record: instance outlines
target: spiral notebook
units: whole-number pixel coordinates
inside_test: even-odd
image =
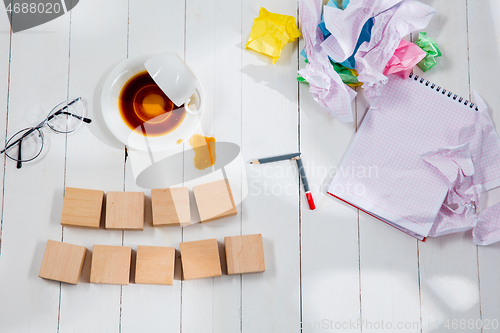
[[[343,158],[328,191],[333,196],[356,207],[377,218],[421,240],[427,236],[436,218],[450,187],[449,181],[433,166],[425,161],[421,155],[446,147],[467,146],[474,164],[476,181],[486,190],[500,185],[500,140],[494,130],[484,137],[473,136],[466,133],[476,130],[481,118],[493,127],[487,112],[480,112],[487,107],[482,101],[477,105],[411,73],[408,78],[391,75],[379,98],[370,107],[352,143]]]

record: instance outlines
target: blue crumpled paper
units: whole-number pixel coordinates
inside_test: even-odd
[[[352,55],[347,59],[343,62],[339,64],[350,69],[355,69],[355,60],[354,56],[362,43],[370,41],[371,33],[372,28],[374,23],[371,17],[364,25],[362,29],[357,43],[354,51]],[[318,26],[321,31],[323,35],[324,39],[328,38],[331,34],[327,29],[322,14],[322,18]],[[326,6],[337,8],[339,8],[337,2],[333,0],[329,0]],[[349,3],[349,0],[343,0],[342,6],[345,9]],[[307,56],[303,48],[300,53],[303,57],[307,59]]]

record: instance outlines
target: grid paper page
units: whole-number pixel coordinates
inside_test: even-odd
[[[352,144],[346,153],[330,186],[329,193],[374,215],[385,221],[426,238],[448,191],[449,180],[437,169],[423,160],[421,155],[445,147],[460,146],[464,137],[463,130],[473,127],[478,118],[478,113],[471,108],[444,94],[445,90],[438,91],[412,79],[401,78],[392,74],[380,97],[368,112]],[[471,155],[476,146],[471,142]]]

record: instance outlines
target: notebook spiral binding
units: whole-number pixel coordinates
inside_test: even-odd
[[[447,90],[442,88],[431,82],[426,80],[423,78],[418,78],[420,77],[412,72],[409,74],[409,78],[413,78],[416,81],[420,82],[421,84],[425,84],[425,86],[431,86],[429,87],[437,92],[440,92],[450,98],[453,98],[453,100],[457,100],[459,103],[463,103],[466,106],[468,106],[476,111],[478,111],[477,105],[474,109],[474,103],[470,102],[459,96],[449,91],[447,93]]]

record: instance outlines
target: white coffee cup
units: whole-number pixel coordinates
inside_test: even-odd
[[[195,91],[201,96],[201,87],[198,81],[184,62],[175,52],[167,52],[156,55],[147,60],[144,64],[146,69],[154,81],[173,103],[178,107],[183,104],[187,113],[193,115],[197,115],[198,111],[202,109],[201,100],[196,108],[196,103],[192,103]],[[191,109],[194,105],[195,109]]]

